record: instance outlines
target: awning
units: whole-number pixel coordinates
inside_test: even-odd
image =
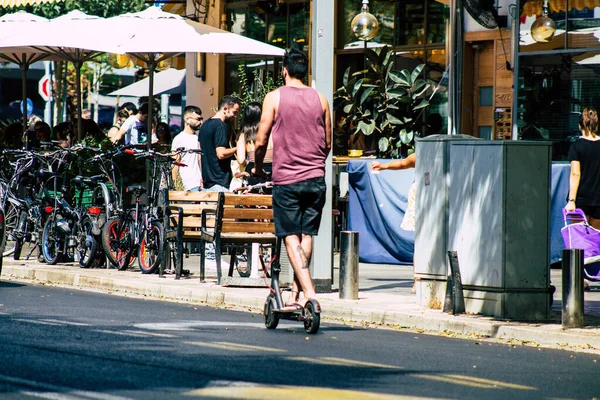
[[[541,15],[542,13],[543,0],[535,0],[531,1],[527,1],[522,7],[521,17],[529,16]],[[597,7],[600,7],[600,0],[569,0],[569,10],[582,10],[586,9],[592,10]],[[558,13],[567,11],[566,0],[549,0],[549,13]]]
[[[0,0],[0,7],[13,7],[27,5],[38,5],[44,3],[50,3],[62,1],[64,0]]]

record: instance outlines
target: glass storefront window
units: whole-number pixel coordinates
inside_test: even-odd
[[[240,35],[244,35],[245,31],[246,23],[246,10],[243,8],[228,9],[228,13],[229,31]]]
[[[288,31],[290,43],[296,43],[299,49],[306,53],[309,51],[310,40],[309,39],[310,17],[310,2],[301,2],[303,3],[290,4],[288,5],[289,19],[289,26]]]
[[[446,22],[448,18],[449,7],[436,0],[428,0],[427,11],[427,42],[428,44],[445,42],[446,28]]]
[[[396,45],[423,45],[425,42],[425,4],[423,0],[406,0],[408,1],[397,2],[396,19]]]
[[[553,160],[566,160],[570,142],[579,135],[578,122],[581,111],[585,106],[591,106],[600,110],[600,85],[595,70],[600,67],[600,52],[594,53],[589,52],[585,58],[562,54],[539,56],[520,56],[520,63],[518,85],[518,94],[517,125],[520,139],[535,140],[551,140],[553,144]]]
[[[384,45],[397,46],[407,46],[444,43],[449,7],[444,4],[444,0],[405,0],[401,1],[387,0],[370,0],[369,5],[370,12],[376,17],[380,25],[380,30],[378,34],[371,42]],[[361,48],[360,44],[351,32],[351,21],[361,10],[362,0],[339,0],[338,7],[339,22],[338,27],[338,48],[342,48],[347,50]]]
[[[596,48],[600,47],[600,3],[597,7],[586,8],[588,7],[579,8],[574,6],[567,14],[568,48]]]
[[[395,1],[373,1],[371,2],[370,12],[375,16],[379,23],[379,31],[376,37],[372,39],[372,42],[390,46],[394,44],[394,23]],[[360,5],[358,9],[360,11]]]
[[[247,12],[247,18],[246,23],[245,36],[264,42],[267,42],[266,30],[267,24],[267,15],[263,9],[259,6],[255,5],[249,5]]]

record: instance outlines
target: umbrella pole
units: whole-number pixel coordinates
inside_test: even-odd
[[[28,145],[27,126],[28,117],[27,108],[27,71],[29,66],[24,53],[20,64],[22,84],[22,107],[23,129],[23,135],[22,139],[23,145],[23,149],[27,150]]]
[[[148,104],[147,131],[147,149],[151,151],[152,133],[153,104],[153,94],[154,74],[156,66],[156,60],[152,56],[148,62],[149,74],[149,81]],[[146,162],[146,185],[149,195],[150,193],[152,176],[151,178],[149,159]]]
[[[77,107],[77,136],[79,142],[84,138],[82,137],[83,131],[82,108],[81,77],[81,73],[82,61],[75,61],[74,64],[76,72],[76,85]]]
[[[147,130],[147,147],[149,151],[151,149],[152,135],[153,106],[153,99],[154,95],[153,91],[154,79],[154,74],[156,66],[155,60],[151,60],[148,65],[149,69],[149,79],[148,102],[148,107]]]

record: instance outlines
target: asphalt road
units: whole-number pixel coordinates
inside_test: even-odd
[[[282,321],[278,329],[271,331],[264,328],[261,315],[190,305],[121,297],[68,289],[0,282],[0,397],[4,399],[31,398],[64,399],[165,399],[169,398],[306,399],[433,398],[487,399],[600,398],[600,389],[596,382],[600,367],[597,355],[498,344],[477,340],[465,340],[380,329],[371,329],[324,323],[317,335],[306,335],[301,324]]]

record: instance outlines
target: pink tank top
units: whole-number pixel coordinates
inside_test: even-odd
[[[277,115],[272,131],[274,151],[273,156],[273,171],[272,176],[274,184],[282,185],[295,183],[318,177],[325,177],[325,161],[327,156],[325,141],[325,116],[317,91],[309,87],[301,88],[284,86],[278,89],[280,93],[280,100]]]

